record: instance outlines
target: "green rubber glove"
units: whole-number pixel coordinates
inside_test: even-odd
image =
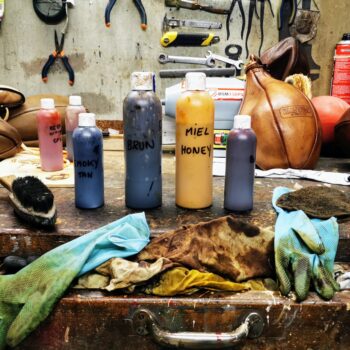
[[[112,250],[110,244],[113,240],[118,245],[114,245],[113,256],[129,256],[137,253],[149,242],[149,230],[144,213],[129,215],[56,248],[43,255],[32,263],[13,275],[0,276],[0,349],[4,349],[7,345],[16,346],[48,316],[56,303],[82,269],[87,262],[91,268],[97,261],[101,261],[101,256],[108,260]]]
[[[297,299],[300,301],[305,300],[308,294],[311,281],[313,284],[314,288],[319,295],[325,299],[330,300],[339,288],[333,276],[334,261],[339,240],[338,225],[335,218],[331,218],[327,220],[309,219],[302,210],[287,212],[276,205],[276,201],[281,195],[290,191],[290,189],[279,187],[274,190],[272,203],[278,215],[275,227],[275,258],[276,272],[280,285],[280,290],[283,295],[288,295],[294,286]]]

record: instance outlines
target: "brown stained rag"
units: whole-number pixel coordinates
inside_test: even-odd
[[[349,198],[342,192],[334,188],[322,186],[311,186],[292,192],[286,193],[277,200],[277,205],[283,209],[292,210],[302,210],[309,216],[323,219],[327,219],[333,216],[336,217],[350,216],[350,207]]]
[[[274,275],[273,262],[273,255],[274,249],[273,245],[274,237],[274,233],[267,229],[262,229],[254,225],[251,225],[235,219],[230,216],[226,216],[207,222],[187,226],[177,230],[165,233],[151,241],[137,257],[138,260],[153,261],[161,257],[165,257],[175,263],[178,263],[188,268],[198,270],[202,272],[211,272],[228,278],[233,281],[238,282],[254,278],[265,277],[270,277]]]
[[[174,266],[175,264],[165,258],[161,258],[151,264],[143,261],[139,262],[140,263],[130,261],[120,258],[112,258],[95,269],[95,272],[88,273],[79,278],[78,283],[74,288],[93,289],[104,289],[111,291],[118,289],[127,289],[131,292],[139,284],[149,280],[156,275]]]

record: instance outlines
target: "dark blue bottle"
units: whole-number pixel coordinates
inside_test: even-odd
[[[125,202],[127,207],[138,209],[149,209],[161,206],[162,202],[162,186],[161,167],[162,145],[162,109],[160,100],[153,91],[153,74],[150,72],[134,72],[131,77],[132,90],[124,100],[123,109],[124,137],[125,167]]]
[[[227,139],[226,162],[225,187],[224,192],[224,206],[227,210],[240,212],[252,210],[253,206],[253,196],[255,169],[256,145],[256,136],[254,132],[251,128],[251,117],[244,115],[237,115],[234,119],[234,127],[230,132]]]
[[[75,174],[75,201],[76,207],[84,209],[91,209],[101,207],[104,203],[104,183],[103,160],[103,143],[102,132],[96,127],[95,116],[93,113],[81,113],[79,116],[79,126],[74,130],[73,135],[74,164]]]

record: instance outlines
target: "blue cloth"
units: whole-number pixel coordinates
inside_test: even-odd
[[[287,295],[291,290],[294,285],[298,300],[304,300],[307,296],[309,289],[310,281],[312,281],[315,289],[319,295],[326,299],[331,299],[338,287],[333,277],[333,273],[334,261],[337,249],[339,237],[337,220],[333,217],[327,220],[313,219],[309,219],[302,210],[286,212],[275,204],[280,196],[291,191],[289,188],[277,187],[273,193],[272,203],[278,215],[275,227],[275,259],[277,276],[280,283],[280,288],[283,295]]]
[[[82,244],[90,239],[91,236],[97,236],[95,246],[81,270],[78,276],[80,276],[94,269],[111,258],[117,257],[122,258],[128,257],[136,254],[142,250],[149,242],[150,232],[144,213],[138,213],[126,216],[114,222],[89,233],[79,238],[82,240]]]

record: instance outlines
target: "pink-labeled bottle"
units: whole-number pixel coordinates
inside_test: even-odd
[[[82,105],[82,101],[81,96],[69,96],[69,104],[66,109],[65,127],[66,133],[66,147],[68,154],[68,159],[73,162],[73,154],[74,156],[73,145],[72,136],[74,129],[78,127],[79,115],[81,113],[85,113],[86,111],[85,107]]]
[[[41,108],[37,114],[37,123],[39,142],[41,166],[43,171],[58,171],[63,169],[63,154],[61,124],[61,118],[59,112],[55,108],[55,104],[53,99],[48,98],[46,99],[41,99]]]

